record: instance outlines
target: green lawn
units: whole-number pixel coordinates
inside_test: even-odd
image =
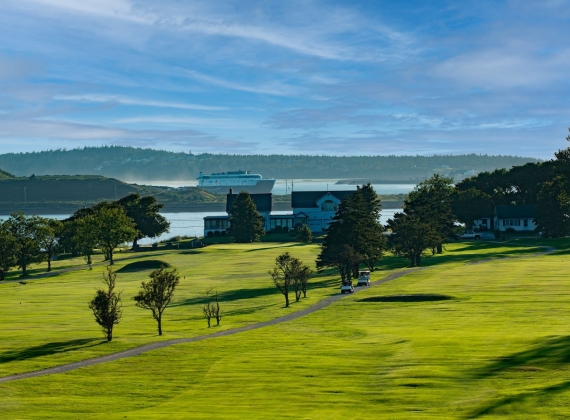
[[[570,337],[567,333],[570,310],[568,241],[543,242],[566,251],[535,257],[543,241],[533,240],[532,246],[501,243],[469,242],[448,245],[445,255],[424,258],[425,269],[347,297],[318,312],[293,321],[232,336],[173,346],[127,359],[60,374],[0,384],[2,418],[300,418],[323,419],[370,418],[465,418],[481,416],[519,418],[567,418],[570,414]],[[150,315],[125,298],[124,317],[111,344],[105,343],[86,305],[99,283],[101,268],[33,281],[0,285],[0,316],[3,321],[3,338],[0,342],[0,376],[42,368],[104,354],[160,339]],[[220,291],[225,314],[221,328],[233,328],[269,319],[300,309],[338,291],[338,278],[329,270],[314,278],[309,298],[284,309],[282,297],[273,289],[267,273],[276,255],[286,250],[310,263],[319,249],[315,245],[266,244],[220,245],[189,252],[166,251],[132,256],[167,261],[184,275],[174,306],[166,311],[164,339],[201,335],[220,330],[208,330],[200,312],[200,298],[209,286]],[[148,272],[127,271],[117,277],[126,298],[132,296]],[[372,280],[404,268],[407,261],[387,255]],[[447,295],[448,300],[428,301],[429,294]],[[388,296],[390,301],[367,302],[363,299]],[[470,263],[490,259],[497,260],[476,265]]]

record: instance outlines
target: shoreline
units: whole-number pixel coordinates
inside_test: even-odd
[[[85,207],[89,207],[95,203],[48,205],[41,203],[36,204],[28,203],[19,203],[11,205],[9,204],[0,205],[0,215],[9,215],[21,211],[28,215],[41,215],[72,214],[78,210]],[[170,204],[165,204],[161,213],[183,213],[192,212],[196,213],[205,212],[225,212],[226,208],[225,203],[211,203],[199,204],[174,203]],[[401,209],[403,204],[401,201],[389,201],[382,203],[382,209]],[[292,211],[290,203],[277,202],[273,204],[273,211]]]

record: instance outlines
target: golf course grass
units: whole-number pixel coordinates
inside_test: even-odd
[[[233,335],[168,347],[129,358],[58,374],[1,383],[0,418],[300,418],[323,419],[371,418],[567,418],[570,414],[570,295],[568,241],[532,241],[532,246],[520,239],[517,244],[474,242],[450,244],[443,255],[425,257],[423,270],[412,270],[403,277],[348,295],[329,306],[299,319]],[[131,254],[115,266],[117,270],[138,261],[162,261],[177,269],[182,277],[173,305],[166,310],[163,325],[165,336],[159,337],[150,313],[135,307],[131,298],[150,273],[142,263],[118,273],[117,285],[123,292],[123,319],[115,330],[113,343],[104,342],[87,304],[101,282],[103,267],[66,273],[50,278],[0,284],[0,316],[3,321],[3,338],[0,342],[0,377],[50,367],[107,354],[154,341],[202,335],[273,319],[309,306],[338,292],[339,278],[331,269],[313,276],[307,298],[284,309],[284,298],[275,290],[267,273],[279,253],[286,251],[312,265],[319,248],[314,245],[260,243],[217,245],[198,250]],[[200,311],[204,293],[210,288],[218,290],[224,315],[221,326],[208,329]],[[372,282],[406,268],[406,260],[387,255],[372,275]],[[539,245],[555,247],[561,251],[539,256]]]

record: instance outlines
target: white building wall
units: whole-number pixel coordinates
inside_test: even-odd
[[[501,231],[505,231],[510,228],[514,229],[516,231],[532,231],[536,228],[536,224],[534,223],[534,219],[525,218],[515,219],[501,219],[495,218],[494,222],[495,228]],[[526,220],[526,226],[524,225]]]
[[[293,214],[297,217],[298,214],[303,213],[307,216],[307,223],[312,232],[321,232],[325,230],[332,221],[333,216],[334,218],[335,212],[333,211],[321,211],[320,208],[316,208],[293,208],[294,213]]]

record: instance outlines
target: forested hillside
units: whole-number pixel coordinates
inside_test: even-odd
[[[155,196],[159,202],[171,207],[189,206],[223,202],[223,196],[215,195],[194,187],[190,187],[174,189],[165,187],[153,187],[127,184],[115,179],[98,176],[39,176],[35,176],[0,180],[0,214],[26,208],[47,208],[64,205],[78,208],[106,200],[115,200],[135,192],[142,196],[149,195]]]
[[[468,171],[482,172],[524,164],[528,162],[537,162],[536,159],[510,156],[468,155],[404,156],[319,156],[297,155],[257,155],[191,154],[117,146],[105,146],[67,150],[63,149],[28,153],[6,154],[0,155],[0,166],[18,176],[45,175],[101,175],[120,179],[124,181],[135,180],[186,180],[196,178],[201,171],[207,173],[242,169],[261,174],[266,177],[282,178],[365,178],[379,180],[422,180],[436,173],[454,176],[461,176]]]

